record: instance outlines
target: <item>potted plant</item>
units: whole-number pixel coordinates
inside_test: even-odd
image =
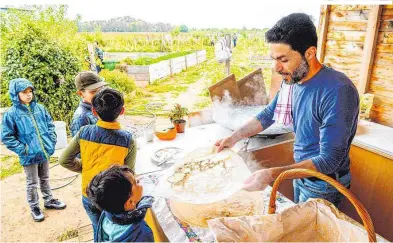
[[[188,115],[188,109],[184,107],[183,107],[179,104],[175,104],[173,109],[171,111],[170,109],[169,117],[171,121],[174,125],[175,126],[178,133],[184,133],[186,121],[182,118],[186,115]]]

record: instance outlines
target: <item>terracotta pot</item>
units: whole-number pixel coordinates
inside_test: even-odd
[[[185,129],[186,121],[184,120],[177,120],[173,121],[173,123],[178,133],[184,133]]]

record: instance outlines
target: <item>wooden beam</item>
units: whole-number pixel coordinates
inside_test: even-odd
[[[90,59],[89,57],[90,70],[97,73],[97,70],[95,60],[95,52],[94,48],[92,44],[88,44],[88,49],[89,55]]]
[[[319,30],[319,36],[317,46],[317,57],[320,62],[323,63],[324,61],[325,45],[327,37],[328,27],[329,18],[330,12],[330,5],[323,5],[321,7],[319,27],[318,32]]]
[[[232,39],[231,34],[226,34],[225,37],[227,46],[230,50],[232,49],[231,46]],[[231,74],[230,69],[230,59],[228,59],[225,63],[225,71],[227,76],[229,76]]]
[[[377,40],[379,29],[380,21],[382,10],[382,5],[373,5],[369,13],[368,23],[367,28],[366,36],[364,45],[362,62],[360,68],[360,77],[358,85],[358,89],[359,93],[364,94],[362,93],[367,93],[369,88],[369,84],[373,63]]]

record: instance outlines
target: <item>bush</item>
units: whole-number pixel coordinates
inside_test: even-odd
[[[136,86],[134,80],[125,73],[115,69],[115,70],[111,71],[104,69],[99,74],[108,84],[109,82],[109,86],[120,91],[124,93],[129,93],[135,90]]]
[[[132,65],[148,65],[156,63],[156,62],[155,58],[147,57],[140,57],[136,59]]]
[[[8,96],[8,85],[10,80],[16,78],[25,78],[31,81],[35,87],[35,93],[37,100],[45,106],[54,120],[61,120],[70,124],[74,110],[78,107],[79,98],[75,94],[74,79],[77,73],[82,70],[83,58],[87,55],[86,44],[86,40],[78,35],[76,21],[72,21],[65,18],[66,14],[66,7],[61,5],[54,5],[49,7],[35,6],[27,6],[32,11],[9,11],[1,15],[1,48],[2,54],[1,63],[5,68],[1,76],[1,107],[10,106],[11,102]]]
[[[25,78],[29,80],[34,84],[36,97],[39,103],[42,103],[48,110],[54,120],[60,120],[65,121],[69,124],[72,118],[73,112],[78,104],[78,98],[75,94],[74,79],[75,76],[81,68],[81,64],[78,59],[69,52],[61,48],[55,43],[51,41],[39,30],[35,29],[35,26],[31,26],[31,28],[22,33],[20,37],[14,40],[13,44],[7,49],[5,61],[6,69],[2,76],[2,86],[8,86],[10,80],[16,78]],[[8,99],[3,99],[3,106],[10,106],[12,102]],[[8,88],[1,90],[3,96],[6,91],[8,96]]]
[[[126,58],[122,60],[121,60],[120,64],[134,65],[134,60],[133,60],[129,57]]]
[[[127,73],[128,72],[127,67],[127,65],[121,64],[116,64],[115,69],[120,71],[124,73]]]

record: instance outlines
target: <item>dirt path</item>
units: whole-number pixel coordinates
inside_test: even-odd
[[[25,188],[26,186],[25,175],[23,172],[9,177],[1,181],[1,242],[27,242],[31,241],[40,242],[49,242],[58,241],[58,237],[68,230],[74,230],[90,223],[81,202],[81,177],[79,177],[69,185],[63,188],[53,191],[54,197],[64,201],[67,205],[67,208],[63,210],[44,210],[42,198],[40,200],[40,205],[44,212],[45,220],[38,223],[34,222],[31,216],[29,207],[26,200],[26,193]],[[51,187],[53,188],[65,184],[72,179],[60,180],[52,180],[56,178],[64,178],[75,174],[60,166],[56,166],[50,169]]]
[[[80,237],[84,240],[92,239],[93,235],[90,227],[82,227],[90,224],[90,220],[86,214],[81,201],[81,177],[79,176],[70,184],[62,188],[53,191],[54,197],[63,201],[67,204],[67,208],[59,211],[53,210],[45,210],[43,206],[43,201],[40,197],[40,207],[44,210],[45,220],[37,223],[33,221],[26,198],[26,181],[24,172],[6,178],[0,181],[1,200],[1,227],[0,242],[51,242],[58,241],[58,238],[68,230],[74,230],[81,228],[80,232],[83,231],[84,235]],[[72,178],[63,180],[55,180],[64,178],[77,174],[59,166],[53,166],[56,164],[51,164],[52,168],[50,170],[51,187],[54,188],[66,184],[72,180]],[[1,145],[1,156],[8,155],[15,156],[14,153],[6,149],[4,145]],[[168,118],[158,117],[156,122],[158,125],[170,123]],[[119,119],[122,125],[125,127],[131,118],[127,116]],[[143,117],[132,116],[133,120],[142,120]],[[61,155],[61,150],[56,150],[54,157]]]
[[[164,109],[169,110],[174,106],[174,104],[178,103],[192,111],[194,105],[202,98],[199,95],[205,87],[205,85],[206,77],[204,76],[194,83],[191,84],[186,91],[182,93],[177,97],[176,98],[170,97],[166,99],[167,104]]]

